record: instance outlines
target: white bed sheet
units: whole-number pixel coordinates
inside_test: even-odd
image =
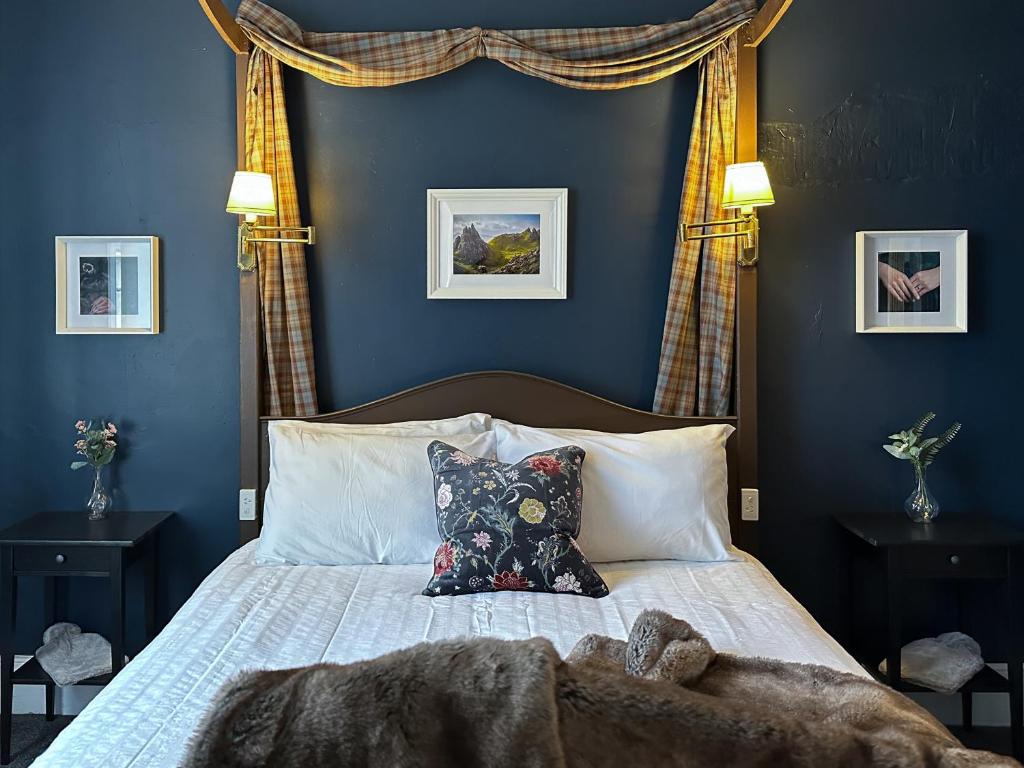
[[[471,634],[515,639],[544,635],[565,655],[583,635],[593,632],[624,639],[640,610],[656,606],[690,622],[720,651],[820,664],[864,675],[859,666],[779,584],[759,562],[748,555],[736,562],[702,563],[663,561],[601,564],[598,568],[612,592],[600,600],[576,596],[510,592],[430,598],[418,594],[430,576],[430,565],[308,566],[258,566],[253,563],[254,541],[231,554],[204,582],[156,639],[97,696],[34,764],[38,768],[143,768],[178,765],[191,736],[220,684],[246,668],[285,668],[325,661],[344,663],[373,657],[420,642]]]

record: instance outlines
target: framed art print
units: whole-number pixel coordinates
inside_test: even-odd
[[[858,333],[967,333],[967,278],[968,230],[919,230],[915,231],[861,231],[856,234],[856,328]]]
[[[564,188],[536,189],[431,189],[427,191],[427,297],[433,299],[566,299],[567,253],[566,215],[568,191]]]
[[[155,334],[159,332],[159,244],[156,236],[59,236],[55,238],[56,252],[56,333],[61,334]]]

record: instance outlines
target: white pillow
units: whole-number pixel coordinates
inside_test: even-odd
[[[634,434],[618,434],[576,429],[538,429],[494,419],[498,462],[514,463],[528,455],[567,444],[579,445],[587,452],[583,467],[583,519],[578,545],[592,562],[666,559],[704,561],[733,560],[728,551],[731,541],[728,517],[728,480],[725,444],[734,429],[728,425],[712,425]]]
[[[316,431],[340,434],[369,434],[403,436],[433,436],[440,437],[452,435],[485,433],[491,429],[491,415],[482,413],[474,413],[445,419],[411,421],[380,424],[345,424],[296,420],[278,420],[271,423],[271,429],[275,425],[293,426],[308,431]]]
[[[272,422],[269,431],[271,452],[270,479],[264,506],[263,526],[255,555],[258,563],[338,565],[380,563],[393,564],[426,563],[432,560],[438,541],[433,494],[433,477],[426,450],[428,445],[440,436],[449,443],[475,456],[495,456],[494,434],[447,434],[434,431],[421,435],[354,434],[324,429],[329,424],[310,427],[304,422]]]

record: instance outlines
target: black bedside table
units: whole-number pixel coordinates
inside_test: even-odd
[[[10,763],[13,687],[18,684],[45,685],[47,719],[53,719],[55,684],[34,658],[14,672],[14,630],[16,617],[17,579],[26,576],[42,576],[44,580],[44,619],[48,626],[56,621],[57,578],[72,576],[109,578],[111,618],[109,632],[112,654],[112,673],[81,681],[86,685],[105,685],[123,667],[124,641],[125,572],[132,563],[141,561],[145,570],[145,642],[151,641],[156,629],[155,585],[156,581],[156,537],[159,527],[173,515],[168,512],[115,512],[102,521],[89,521],[85,512],[41,512],[0,532],[0,605],[9,606],[0,616],[0,766]]]
[[[1006,581],[1007,604],[1005,618],[1008,630],[1008,681],[987,666],[961,688],[964,725],[971,728],[973,692],[1007,692],[1009,696],[1013,754],[1019,761],[1024,755],[1024,601],[1024,531],[983,519],[942,519],[933,523],[921,524],[896,516],[838,515],[833,518],[869,556],[872,563],[881,569],[885,579],[887,683],[899,691],[924,692],[930,690],[901,680],[902,614],[901,598],[908,580],[926,579]],[[873,664],[868,670],[877,675]]]

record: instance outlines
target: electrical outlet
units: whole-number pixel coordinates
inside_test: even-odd
[[[239,494],[239,520],[246,521],[254,521],[256,518],[256,489],[240,489]]]
[[[741,519],[745,521],[759,521],[759,489],[753,489],[745,488],[741,490]]]

